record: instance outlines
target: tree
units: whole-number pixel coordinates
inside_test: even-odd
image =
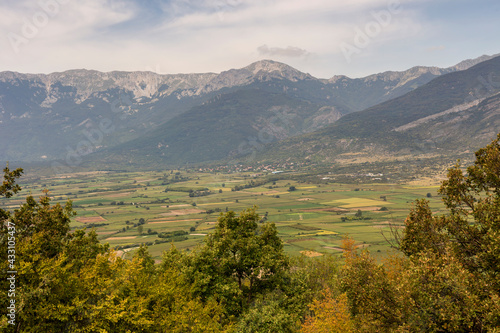
[[[500,133],[493,142],[475,153],[476,161],[464,171],[458,163],[448,171],[448,176],[439,189],[439,194],[443,195],[443,202],[450,213],[440,216],[433,215],[426,200],[418,200],[405,222],[406,227],[401,240],[401,249],[416,267],[421,267],[420,263],[425,257],[427,262],[425,267],[436,267],[433,276],[446,273],[463,277],[456,283],[457,288],[444,283],[443,290],[457,290],[452,296],[440,290],[432,295],[435,299],[450,297],[461,300],[462,307],[449,313],[450,317],[461,313],[461,321],[455,322],[454,326],[470,331],[479,331],[500,326],[500,280],[498,276],[498,267],[500,267]],[[470,281],[466,286],[462,285],[462,281]],[[454,267],[454,273],[450,272],[450,267]],[[470,311],[471,306],[475,311]],[[475,301],[471,305],[471,299]]]
[[[121,259],[106,245],[99,244],[95,231],[76,230],[70,233],[69,222],[74,215],[70,201],[64,206],[51,204],[47,191],[38,201],[29,195],[25,203],[12,213],[1,209],[0,244],[4,249],[8,238],[7,221],[16,226],[16,268],[18,273],[16,277],[16,326],[9,325],[5,316],[0,317],[0,330],[19,332],[153,332],[224,332],[221,322],[222,307],[213,300],[202,302],[193,296],[189,285],[185,284],[178,266],[155,267],[153,259],[144,246],[140,247],[131,261]],[[20,171],[10,171],[7,167],[3,183],[0,187],[0,194],[8,197],[20,190],[14,180],[20,176]],[[7,309],[7,282],[2,273],[0,296],[1,309]],[[0,272],[8,271],[6,251],[1,251]]]
[[[234,330],[239,333],[272,333],[276,332],[285,333],[292,333],[297,332],[297,323],[299,322],[295,313],[283,306],[282,297],[276,297],[272,294],[257,298],[250,308],[241,316]]]
[[[402,307],[397,287],[397,278],[390,278],[386,268],[382,265],[377,263],[367,250],[357,253],[354,240],[345,236],[342,242],[342,247],[344,251],[345,264],[341,272],[341,290],[347,297],[349,307],[350,315],[358,330],[368,332],[373,331],[388,332],[393,330],[401,324],[404,316],[401,312]]]
[[[141,225],[139,225],[137,229],[138,232],[141,236],[143,233],[143,226]]]
[[[315,299],[313,303],[310,306],[313,315],[308,316],[301,328],[301,333],[352,333],[356,332],[355,327],[350,314],[349,311],[346,294],[341,294],[337,299],[329,288],[323,292],[322,299]]]
[[[8,164],[3,171],[4,172],[2,184],[0,187],[0,197],[4,197],[9,198],[14,194],[21,190],[20,186],[16,183],[16,179],[21,177],[23,170],[22,168],[18,168],[12,171],[10,171]],[[0,209],[0,212],[5,213],[4,209]]]
[[[352,250],[346,251],[346,263],[342,275],[342,288],[347,296],[350,313],[358,329],[362,331],[453,332],[473,332],[496,331],[500,325],[500,280],[497,275],[500,264],[500,135],[492,143],[476,152],[476,162],[464,170],[459,164],[448,170],[448,176],[438,190],[449,213],[442,215],[433,214],[426,199],[417,200],[405,221],[405,229],[399,237],[399,248],[406,257],[396,257],[382,265],[377,264],[366,250],[359,254]]]
[[[51,205],[47,190],[37,201],[31,196],[26,197],[26,202],[12,213],[1,210],[2,221],[0,235],[0,248],[7,248],[8,230],[7,223],[15,226],[15,253],[16,257],[15,266],[17,273],[16,282],[17,286],[15,299],[18,306],[16,316],[16,331],[30,332],[45,331],[61,331],[77,329],[88,320],[87,313],[92,306],[93,294],[82,282],[80,274],[95,263],[95,258],[107,252],[109,247],[100,245],[95,232],[87,233],[81,229],[69,234],[69,222],[74,214],[70,200],[64,207],[59,204]],[[9,197],[20,189],[14,182],[20,175],[19,169],[13,172],[6,168],[3,184],[0,188],[1,194]],[[6,308],[7,301],[5,279],[1,279],[0,301],[2,308]],[[7,271],[5,251],[1,253],[0,271]],[[5,329],[5,322],[0,322]]]
[[[232,210],[220,216],[214,233],[210,234],[205,238],[204,245],[189,258],[188,266],[190,271],[187,275],[197,295],[206,300],[213,296],[220,301],[226,309],[228,315],[239,315],[259,293],[275,289],[282,282],[283,276],[289,266],[288,257],[284,254],[282,241],[277,234],[277,230],[274,224],[269,223],[258,225],[259,217],[254,208],[242,211],[238,217]]]

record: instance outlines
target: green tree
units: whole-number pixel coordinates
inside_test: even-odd
[[[24,203],[12,213],[3,211],[1,216],[6,217],[9,224],[15,225],[16,251],[15,265],[18,274],[16,280],[16,298],[17,310],[15,331],[29,332],[52,331],[66,331],[85,326],[89,319],[88,312],[94,305],[92,295],[104,289],[93,290],[82,283],[82,272],[94,265],[96,258],[107,252],[107,247],[99,244],[96,233],[79,230],[69,234],[69,222],[74,213],[70,201],[64,207],[59,204],[51,205],[47,190],[37,201],[29,195]],[[0,246],[5,249],[8,233],[3,222],[0,237]],[[1,189],[6,194],[19,188],[12,184],[13,178],[6,177],[8,184]],[[4,279],[2,279],[0,294],[3,309],[7,299],[5,292]],[[8,271],[3,251],[0,266],[2,272]],[[5,326],[3,320],[0,325]]]
[[[235,326],[233,332],[244,333],[290,333],[297,332],[298,324],[297,316],[283,305],[283,298],[273,294],[269,294],[257,298],[250,307],[240,318],[238,322]]]
[[[277,231],[274,224],[269,223],[258,225],[259,217],[254,208],[243,211],[238,217],[232,210],[220,216],[214,233],[210,234],[205,238],[204,245],[189,258],[188,266],[190,271],[187,275],[195,293],[204,299],[214,297],[222,303],[226,310],[228,315],[238,315],[246,308],[257,295],[274,289],[280,285],[289,266],[288,257],[284,254],[282,241],[277,235]]]
[[[16,267],[18,272],[16,295],[16,326],[9,326],[3,310],[0,325],[1,331],[26,332],[219,332],[224,332],[221,306],[213,300],[203,302],[192,296],[191,290],[180,274],[180,265],[161,266],[157,269],[146,247],[140,247],[131,261],[122,260],[106,245],[99,244],[95,231],[76,230],[70,233],[69,224],[73,213],[70,201],[64,206],[51,204],[46,191],[37,201],[29,195],[21,207],[12,212],[1,210],[2,221],[0,239],[2,249],[6,245],[8,232],[6,221],[16,225]],[[8,197],[20,190],[14,180],[20,176],[20,171],[10,171],[7,167],[0,193]],[[2,309],[7,308],[7,281],[2,275],[0,297]],[[7,271],[5,252],[1,252],[0,268],[1,273]],[[172,258],[171,263],[175,262],[175,251],[164,258]]]
[[[23,170],[22,168],[18,168],[12,171],[10,171],[8,164],[3,170],[4,173],[3,178],[2,185],[0,185],[0,197],[4,197],[9,198],[14,194],[21,190],[20,186],[16,182],[17,178],[21,177]],[[0,212],[5,213],[7,212],[0,208]]]

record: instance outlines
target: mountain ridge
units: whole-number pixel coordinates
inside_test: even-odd
[[[143,136],[182,114],[202,105],[215,97],[234,93],[242,89],[255,89],[272,94],[284,94],[291,100],[303,101],[315,106],[311,110],[316,125],[304,124],[299,131],[292,131],[286,135],[298,135],[337,120],[339,114],[348,115],[402,95],[428,83],[441,72],[433,68],[418,66],[403,72],[389,72],[376,74],[360,79],[351,79],[339,76],[334,80],[319,79],[285,64],[271,60],[261,60],[239,69],[232,69],[219,73],[161,74],[146,71],[130,72],[117,71],[109,72],[81,69],[45,74],[26,74],[11,72],[0,72],[0,160],[12,160],[27,161],[64,159],[72,151],[87,143],[87,154],[117,146]],[[87,132],[97,130],[102,122],[112,124],[113,131],[100,136],[102,140],[95,144],[88,144]],[[464,61],[454,67],[466,67],[486,57]],[[329,116],[322,110],[336,110]],[[318,121],[322,117],[326,117],[324,122]],[[299,116],[305,121],[309,117]],[[271,109],[277,105],[267,105]]]
[[[286,158],[290,160],[320,160],[333,162],[344,160],[359,163],[372,162],[375,155],[388,160],[401,156],[406,158],[429,154],[436,156],[447,155],[457,158],[459,153],[475,151],[493,139],[498,133],[500,126],[500,56],[477,64],[463,71],[452,72],[438,77],[426,84],[402,96],[374,106],[365,110],[345,115],[336,122],[310,134],[299,136],[271,144],[266,151],[261,152],[256,161],[282,160]]]

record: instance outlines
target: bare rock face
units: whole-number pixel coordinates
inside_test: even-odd
[[[13,72],[0,72],[0,81],[16,85],[15,81],[28,81],[30,86],[42,88],[47,92],[47,98],[43,105],[47,106],[57,100],[60,92],[56,87],[61,86],[75,88],[74,95],[79,104],[93,94],[107,91],[111,89],[121,89],[132,93],[135,99],[139,99],[143,97],[151,98],[155,96],[167,96],[175,94],[181,98],[188,96],[200,95],[229,87],[245,85],[258,80],[275,79],[283,79],[295,82],[302,80],[314,78],[308,74],[303,73],[285,64],[269,60],[264,60],[252,64],[242,69],[234,69],[217,74],[213,73],[195,74],[170,74],[164,75],[151,72],[120,72],[116,71],[107,73],[91,70],[71,70],[59,73],[43,74],[24,74]]]
[[[337,92],[349,93],[355,86],[359,95],[368,95],[373,94],[375,90],[378,96],[369,101],[361,99],[350,105],[355,111],[359,111],[389,100],[403,95],[429,82],[435,78],[441,75],[468,69],[480,63],[494,58],[500,54],[490,56],[484,55],[475,59],[471,59],[465,60],[456,65],[447,68],[416,66],[404,71],[389,71],[372,75],[362,78],[351,78],[341,75],[334,76],[327,81]]]
[[[495,58],[495,57],[500,56],[500,54],[495,54],[493,55],[483,55],[477,58],[473,59],[468,59],[461,62],[456,65],[449,68],[451,70],[456,70],[460,71],[461,70],[465,70],[473,66],[485,61]]]
[[[39,103],[43,108],[48,108],[64,96],[73,98],[76,104],[81,104],[92,96],[104,96],[109,90],[118,90],[130,93],[136,102],[144,102],[144,98],[151,99],[173,96],[179,100],[186,97],[199,96],[226,88],[242,86],[257,82],[262,82],[274,80],[287,80],[294,83],[302,81],[318,81],[333,91],[332,98],[346,90],[364,95],[363,90],[382,90],[379,98],[362,103],[351,111],[356,111],[394,97],[426,83],[435,77],[445,73],[466,69],[480,62],[490,59],[495,56],[483,56],[476,59],[463,61],[455,66],[444,69],[433,67],[414,67],[406,71],[398,72],[391,71],[372,75],[359,79],[352,79],[345,76],[335,76],[328,80],[319,80],[310,75],[299,71],[285,64],[270,60],[261,60],[240,69],[233,69],[217,74],[213,73],[191,74],[170,74],[164,75],[151,72],[140,71],[136,72],[102,72],[91,70],[80,69],[48,74],[24,74],[13,72],[0,72],[0,82],[14,86],[24,85],[28,87],[42,90],[46,97]],[[0,100],[6,92],[0,89]],[[156,100],[150,103],[155,104]]]

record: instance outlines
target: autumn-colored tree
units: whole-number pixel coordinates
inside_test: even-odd
[[[69,223],[74,214],[70,202],[63,206],[59,204],[51,205],[49,193],[45,191],[38,201],[31,196],[26,197],[26,202],[8,216],[9,224],[15,225],[16,235],[16,261],[17,279],[16,300],[17,306],[16,327],[7,326],[17,332],[64,331],[86,327],[91,320],[89,314],[96,304],[96,298],[109,290],[99,285],[96,289],[85,283],[85,272],[96,265],[100,256],[108,254],[108,246],[100,244],[94,231],[87,233],[81,229],[69,234]],[[2,246],[7,236],[3,228],[1,240]],[[2,260],[0,270],[6,271],[6,261]],[[107,279],[101,279],[97,276],[93,276],[93,280],[98,280],[104,283]],[[113,279],[114,275],[107,278]],[[2,297],[3,302],[7,297]]]
[[[500,135],[492,143],[477,152],[475,163],[464,170],[458,164],[449,170],[447,178],[439,190],[449,214],[439,215],[433,214],[426,200],[417,200],[405,221],[405,228],[400,239],[400,249],[405,257],[397,257],[383,265],[379,264],[365,251],[358,253],[351,247],[345,253],[345,265],[342,276],[342,287],[347,296],[349,309],[357,330],[364,332],[382,331],[391,332],[474,332],[498,331],[500,325],[500,281],[499,277],[500,257]]]
[[[340,290],[347,296],[349,309],[357,328],[361,331],[381,331],[388,332],[396,328],[402,321],[403,316],[401,304],[397,286],[398,280],[393,278],[389,278],[389,274],[383,264],[379,263],[365,250],[358,253],[355,248],[353,240],[346,238],[343,242],[345,264],[341,272]]]
[[[307,317],[301,328],[301,333],[352,333],[356,332],[355,326],[349,310],[347,298],[345,293],[336,297],[329,288],[322,293],[322,297],[314,300],[310,307],[312,314]]]
[[[440,191],[449,214],[441,216],[433,216],[426,201],[419,201],[405,222],[406,226],[401,243],[401,248],[411,261],[415,268],[431,274],[425,275],[433,278],[434,283],[423,287],[419,291],[425,290],[434,307],[439,310],[439,314],[434,314],[428,324],[441,328],[447,323],[453,322],[453,328],[477,332],[500,327],[500,281],[499,277],[500,257],[500,134],[493,142],[476,152],[476,161],[464,171],[459,164],[449,170],[447,180],[443,181]],[[444,280],[444,276],[449,276],[449,283],[435,280],[440,277]],[[440,301],[449,305],[440,307],[435,304]],[[454,300],[455,304],[448,304],[447,300]],[[461,304],[460,308],[456,308],[456,304]],[[432,288],[435,292],[429,293]]]

